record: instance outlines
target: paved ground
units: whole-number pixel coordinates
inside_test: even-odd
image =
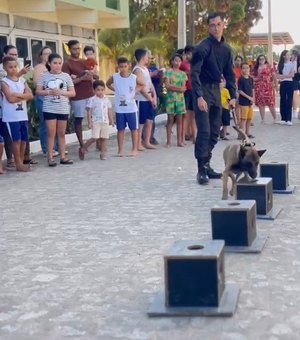
[[[258,231],[269,236],[266,246],[260,255],[226,255],[226,281],[236,283],[242,288],[237,311],[233,318],[171,318],[149,319],[147,311],[156,293],[163,289],[163,254],[175,240],[211,238],[210,207],[221,198],[221,181],[216,180],[206,187],[199,187],[195,181],[195,164],[192,145],[182,148],[174,147],[168,150],[162,147],[155,151],[148,151],[134,159],[113,157],[116,150],[115,140],[110,140],[110,160],[100,161],[96,152],[92,151],[85,161],[78,161],[72,166],[49,169],[40,157],[41,164],[30,174],[10,174],[0,177],[1,204],[0,211],[0,339],[26,340],[97,339],[156,339],[261,340],[300,340],[300,260],[299,256],[300,244],[299,222],[300,218],[300,195],[276,195],[273,202],[284,209],[276,221],[257,221]],[[264,161],[288,161],[290,165],[290,183],[300,186],[299,122],[291,127],[268,124],[261,125],[257,118],[253,130],[258,148],[266,147],[268,151],[264,156]],[[214,167],[222,169],[222,151],[229,142],[222,141],[218,145],[214,154]],[[160,125],[157,135],[162,145],[165,137],[164,127]],[[71,147],[71,156],[76,158],[76,147]]]

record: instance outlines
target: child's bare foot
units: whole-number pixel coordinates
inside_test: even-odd
[[[2,167],[1,165],[0,170],[0,175],[7,173],[6,172]]]
[[[166,148],[170,148],[171,146],[172,145],[167,143],[165,146]]]
[[[29,167],[27,167],[23,165],[16,165],[16,171],[21,172],[27,172],[31,171],[31,168]]]
[[[129,157],[136,157],[138,154],[138,150],[133,150],[126,156]]]
[[[138,148],[138,151],[145,151],[145,149],[141,144]]]
[[[107,158],[105,154],[100,154],[100,160],[106,160]]]
[[[150,144],[144,144],[145,148],[148,149],[153,150],[157,148],[153,145],[149,143]]]
[[[116,156],[119,157],[124,157],[124,155],[123,151],[119,151]]]
[[[186,145],[183,143],[177,143],[177,146],[180,147],[184,147]]]

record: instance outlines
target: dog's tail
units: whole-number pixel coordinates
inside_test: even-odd
[[[238,127],[239,126],[234,125],[232,126],[238,133],[238,135],[243,141],[250,142],[248,137],[245,132]]]

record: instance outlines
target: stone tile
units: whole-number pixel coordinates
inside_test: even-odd
[[[109,159],[101,162],[93,146],[85,161],[77,161],[77,145],[70,147],[70,155],[75,161],[74,165],[49,169],[41,157],[40,164],[29,174],[10,173],[6,176],[0,176],[1,205],[0,212],[0,256],[0,339],[24,340],[73,339],[156,339],[261,340],[294,340],[300,338],[299,322],[300,240],[298,224],[300,217],[300,197],[297,189],[294,195],[276,195],[273,202],[284,209],[276,221],[257,221],[258,231],[267,233],[269,237],[263,252],[257,255],[227,254],[225,263],[226,281],[240,284],[241,292],[237,313],[231,318],[175,318],[149,319],[146,314],[156,292],[163,289],[163,254],[175,240],[211,238],[210,207],[221,198],[221,181],[213,180],[208,187],[199,187],[195,182],[196,164],[193,158],[193,147],[190,143],[184,148],[164,149],[165,135],[164,125],[159,125],[157,133],[160,145],[157,151],[145,151],[136,158],[116,158],[116,138],[109,141]],[[298,121],[291,127],[260,123],[257,117],[253,131],[257,148],[268,148],[263,161],[289,161],[290,183],[299,186],[300,158],[298,138],[300,127]],[[222,170],[222,151],[229,142],[218,142],[212,163],[217,169]],[[130,150],[129,135],[126,135],[126,149]],[[236,143],[235,134],[231,129],[232,142]]]

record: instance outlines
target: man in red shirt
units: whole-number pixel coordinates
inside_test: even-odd
[[[188,79],[186,82],[186,90],[184,94],[185,98],[186,110],[186,117],[184,121],[184,125],[185,137],[186,140],[192,140],[194,144],[195,143],[196,133],[196,127],[195,116],[193,108],[192,89],[191,83],[190,66],[190,61],[192,58],[193,51],[194,47],[189,45],[187,45],[184,49],[184,55],[185,57],[181,64],[180,69],[180,70],[184,71],[187,75]]]
[[[76,93],[75,97],[71,98],[70,102],[71,104],[71,108],[74,114],[75,120],[75,132],[80,145],[79,150],[79,158],[82,159],[84,158],[84,154],[82,149],[83,145],[82,121],[85,116],[87,106],[87,102],[94,94],[92,84],[93,79],[99,78],[94,74],[93,70],[89,70],[85,63],[85,60],[80,58],[81,49],[80,44],[77,40],[71,40],[68,42],[68,46],[70,53],[70,58],[63,63],[62,71],[69,74],[73,80],[74,85]]]

